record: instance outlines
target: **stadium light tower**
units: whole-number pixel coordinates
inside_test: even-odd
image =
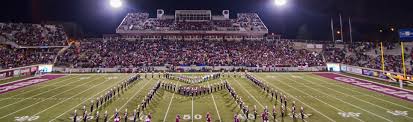
[[[274,4],[277,6],[285,6],[287,4],[287,0],[274,0]]]
[[[122,2],[121,0],[110,0],[110,3],[111,7],[116,8],[117,8],[121,7],[123,3]]]

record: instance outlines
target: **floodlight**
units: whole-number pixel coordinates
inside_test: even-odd
[[[118,8],[122,6],[122,1],[120,0],[110,0],[110,5],[114,8]]]
[[[274,4],[277,6],[283,6],[287,4],[287,0],[274,0]]]

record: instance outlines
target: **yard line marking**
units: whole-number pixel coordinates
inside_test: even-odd
[[[364,94],[365,96],[369,96],[382,101],[392,104],[397,106],[402,107],[406,109],[412,110],[413,112],[413,108],[406,107],[402,105],[389,101],[387,101],[387,100],[376,97],[373,96],[375,95],[371,95],[357,91],[346,87],[341,86],[341,83],[342,84],[346,84],[344,83],[339,82],[340,84],[340,85],[338,84],[334,85],[337,86],[338,86],[342,88],[350,90],[354,92],[361,93],[359,94]],[[321,80],[323,79],[316,77],[315,77],[314,78]],[[385,95],[380,93],[380,95],[386,96]],[[345,75],[347,76],[345,77],[351,77],[349,76]],[[336,82],[338,81],[334,80],[332,80]],[[333,79],[329,79],[327,80],[331,80]],[[372,90],[367,90],[370,91]],[[326,77],[325,79],[327,79]],[[346,85],[348,85],[347,83]]]
[[[248,95],[253,98],[262,108],[266,108],[260,103],[262,102],[260,102],[247,90],[237,81],[232,77],[231,77],[233,80],[234,81],[240,86],[241,86],[242,89],[248,93],[246,94],[250,94]]]
[[[30,105],[18,110],[4,116],[0,117],[0,119],[4,118],[11,115],[23,110],[28,108],[32,106],[40,103],[46,100],[41,100],[43,101],[40,101]],[[53,96],[51,97],[54,97],[67,92],[68,91],[72,90],[78,87],[74,87],[72,88],[67,90]],[[90,82],[98,80],[100,78],[97,78],[88,82],[83,83],[85,84],[90,83]],[[49,98],[51,98],[50,96]]]
[[[173,94],[170,101],[166,112],[164,117],[163,122],[166,122],[166,119],[169,112],[170,107],[172,103],[175,93],[171,93]]]
[[[352,97],[358,100],[369,104],[380,108],[385,110],[389,111],[390,109],[382,107],[382,106],[375,104],[372,103],[361,99],[357,97],[351,96],[349,97]],[[344,93],[334,89],[332,89],[323,85],[319,85],[319,86],[323,86],[323,87],[331,90],[344,95],[348,95]],[[404,116],[410,119],[413,119],[413,118],[412,118],[408,116]],[[305,79],[304,80],[309,82],[311,82]],[[314,79],[316,78],[311,78]],[[319,79],[318,81],[320,81]]]
[[[333,108],[339,111],[340,112],[346,112],[344,111],[343,110],[336,107],[330,104],[328,104],[328,103],[321,100],[316,97],[318,96],[312,96],[309,94],[301,90],[296,88],[296,87],[291,86],[287,84],[286,83],[287,86],[292,88],[300,92],[310,96],[315,99]],[[364,121],[358,118],[354,117],[351,117],[358,120],[359,121],[364,122]],[[284,76],[279,76],[279,78],[283,77]],[[279,83],[286,84],[282,82],[281,82]]]
[[[194,122],[194,117],[193,119],[194,115],[193,116],[194,112],[194,97],[192,97],[192,109],[191,118],[192,122]]]
[[[36,96],[38,96],[51,91],[61,88],[67,85],[75,83],[79,81],[81,81],[81,79],[77,80],[73,82],[71,82],[67,84],[63,85],[60,87],[55,87],[57,88],[47,90],[37,94],[33,96],[28,97],[28,98],[32,98]],[[19,101],[18,101],[8,105],[1,107],[0,108],[1,109],[6,108],[7,107],[21,102],[25,100],[24,99]]]
[[[378,115],[374,113],[364,109],[351,103],[349,103],[341,99],[336,98],[338,97],[330,96],[330,95],[318,90],[311,87],[307,87],[314,90],[318,92],[334,98],[335,99],[336,99],[342,102],[354,107],[364,111],[371,114],[383,119],[390,122],[392,121],[382,116]],[[298,82],[290,78],[287,77],[285,78],[291,81]],[[305,79],[302,80],[304,80],[308,82],[310,82]],[[301,79],[303,78],[299,78]]]
[[[69,109],[63,113],[49,121],[50,122],[62,116],[68,112],[74,109],[78,106],[87,101],[97,96],[103,92],[107,90],[108,90],[114,86],[111,86],[101,91],[94,95],[90,98],[88,98],[83,101],[77,105],[73,107],[70,109]],[[125,78],[119,81],[121,82],[130,77],[126,77],[128,78]],[[120,82],[116,83],[115,82],[115,87],[118,83]],[[92,111],[94,111],[98,109],[97,107],[95,110]],[[38,113],[34,115],[40,114]],[[131,76],[133,75],[128,75]],[[93,112],[92,113],[93,115]]]
[[[42,86],[43,87],[36,88],[31,90],[25,91],[15,95],[8,97],[9,98],[10,98],[24,94],[28,92],[30,92],[43,88],[48,86]],[[77,77],[74,77],[70,78],[59,81],[52,83],[55,84],[60,83],[64,81],[70,80],[75,78]],[[34,85],[27,87],[27,88],[38,85],[39,85],[40,87],[42,83],[39,84]],[[53,79],[55,80],[59,79],[58,77],[57,79]],[[48,82],[43,82],[43,83],[47,83]],[[4,101],[2,100],[0,100],[0,101]],[[63,78],[62,76],[61,78]],[[24,90],[23,88],[22,90]]]
[[[213,93],[211,93],[212,98],[214,103],[215,108],[217,112],[219,120],[221,122],[221,119],[220,114],[215,101]],[[209,81],[208,83],[207,81],[208,85],[209,87],[210,85]]]
[[[119,110],[119,111],[123,109],[137,94],[141,92],[141,90],[147,86],[152,80],[149,80],[149,82],[148,80],[146,84],[145,82],[145,85],[138,90],[133,96],[129,98],[125,104],[123,104]],[[110,120],[115,116],[113,115],[108,119]]]
[[[75,97],[73,96],[77,96],[85,92],[90,90],[91,89],[100,85],[110,80],[106,79],[106,80],[102,82],[97,85],[92,86],[94,87],[89,87],[89,88],[79,93],[74,95],[71,97],[69,98]],[[49,109],[55,107],[55,106],[60,104],[68,100],[68,99],[61,101],[60,102],[53,105],[33,115],[37,115],[44,112]],[[106,89],[103,90],[98,93],[98,94],[105,91]]]
[[[270,85],[276,88],[284,93],[297,100],[298,101],[311,109],[312,109],[329,120],[333,122],[337,122],[336,121],[322,113],[316,109],[303,102],[297,98],[293,96],[287,92],[286,92],[275,85],[268,83]],[[255,76],[255,78],[260,79],[262,79],[264,82],[265,80],[259,77],[257,77]],[[253,75],[252,73],[250,74],[254,76],[255,75]],[[268,82],[267,80],[266,82]]]
[[[247,92],[248,95],[249,93],[249,96],[253,98],[262,108],[266,108],[261,104],[262,103],[258,101],[249,91],[245,89],[246,88],[241,85],[243,84],[241,84],[237,81],[234,79],[236,78],[230,77],[234,80],[232,81],[238,82],[236,83],[241,86],[243,90]],[[242,112],[242,108],[240,108],[241,110]],[[272,115],[271,118],[273,118]]]

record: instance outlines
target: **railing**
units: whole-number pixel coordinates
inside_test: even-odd
[[[53,67],[53,72],[75,73],[81,73],[100,72],[104,73],[103,72],[107,73],[112,72],[135,72],[133,73],[142,72],[162,72],[166,71],[171,72],[206,72],[213,71],[217,72],[226,71],[241,71],[262,72],[310,72],[327,71],[327,70],[326,66],[306,67],[254,67],[232,66],[180,66],[172,67],[160,66],[156,66],[154,67],[150,67],[128,68],[77,68],[57,67]]]

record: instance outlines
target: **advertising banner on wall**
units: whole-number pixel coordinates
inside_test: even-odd
[[[33,66],[32,68],[31,66],[30,72],[35,73],[33,72],[37,72],[38,68],[37,66]]]
[[[53,65],[39,65],[38,69],[40,72],[47,73],[52,72],[53,69]]]
[[[13,75],[13,70],[9,70],[7,71],[1,71],[0,74],[0,79],[7,78],[8,77],[12,77]]]
[[[19,76],[20,74],[20,69],[16,69],[15,71],[14,69],[14,76]]]
[[[362,69],[357,67],[351,66],[347,66],[347,71],[353,73],[359,74],[363,74],[363,73]]]
[[[338,63],[327,63],[327,69],[330,71],[339,72],[340,70],[340,64]]]

